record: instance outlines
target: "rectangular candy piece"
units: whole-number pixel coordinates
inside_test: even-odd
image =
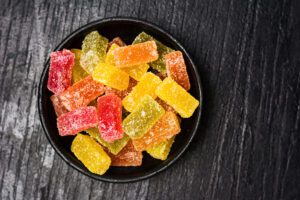
[[[146,150],[147,152],[148,153],[154,158],[162,160],[166,160],[168,156],[170,151],[175,138],[175,136],[173,136],[173,137],[165,141],[155,145],[150,148]]]
[[[97,100],[98,119],[99,121],[98,127],[102,138],[107,142],[112,142],[116,140],[121,139],[123,136],[122,119],[122,103],[121,99],[117,96],[113,94],[110,94],[99,97]]]
[[[101,60],[97,52],[90,50],[82,55],[80,60],[80,64],[85,71],[89,74],[91,75],[92,74],[94,70],[101,61]]]
[[[143,157],[142,152],[138,151],[136,151],[130,140],[127,145],[116,155],[111,154],[108,152],[109,157],[110,155],[111,161],[111,166],[116,166],[120,167],[120,166],[124,167],[135,166],[141,166],[142,164],[142,159]]]
[[[100,95],[104,93],[104,86],[100,83],[96,81],[94,81],[92,77],[90,76],[89,76],[76,83],[58,96],[62,104],[64,105],[67,110],[71,111],[80,107],[86,106]]]
[[[159,56],[157,60],[150,63],[150,66],[154,69],[160,72],[165,73],[166,71],[166,67],[164,57],[164,55],[173,51],[174,50],[166,46],[151,36],[144,32],[142,32],[137,36],[133,42],[133,44],[136,44],[148,41],[155,41],[156,45],[157,45],[157,49]]]
[[[113,54],[114,54],[115,61],[115,65],[118,67],[130,67],[134,66],[151,62],[157,60],[158,56],[157,47],[155,42],[153,41],[149,41],[147,42],[141,43],[118,48],[114,50]]]
[[[131,78],[129,78],[129,84],[126,90],[122,90],[122,91],[115,89],[112,88],[108,86],[105,86],[105,94],[114,94],[116,95],[123,100],[132,90],[134,86],[135,87],[137,83],[138,82]]]
[[[72,143],[71,148],[71,150],[75,155],[84,165],[87,169],[93,173],[97,174],[102,175],[109,169],[111,163],[111,159],[103,149],[100,144],[97,143],[97,142],[87,135],[84,135],[79,133],[75,138]]]
[[[155,99],[156,97],[155,91],[158,85],[162,83],[162,82],[159,77],[150,72],[147,72],[140,80],[138,83],[128,95],[128,96],[124,98],[122,102],[124,107],[127,111],[132,112],[134,109],[145,95],[149,95]]]
[[[129,82],[129,78],[128,74],[114,66],[110,64],[104,63],[99,63],[95,70],[94,71],[93,76],[94,80],[95,80],[101,83],[115,89],[120,90],[126,90],[128,87]]]
[[[129,137],[133,139],[137,139],[143,137],[143,135],[149,131],[159,119],[163,116],[165,112],[163,108],[150,96],[149,95],[145,95],[142,99],[140,103],[138,105],[123,121],[123,127],[124,131]]]
[[[72,69],[74,65],[75,56],[74,55],[71,51],[64,49],[62,51],[58,51],[50,53],[50,65],[48,81],[47,86],[49,90],[56,94],[60,93],[67,89],[71,84],[72,74]]]
[[[89,128],[97,126],[98,122],[97,116],[97,112],[96,108],[92,106],[87,106],[89,107],[82,107],[72,111],[64,114],[57,118],[57,126],[59,133],[60,136],[76,135],[78,132],[83,131]]]
[[[111,143],[104,141],[100,134],[98,128],[91,128],[84,131],[89,134],[89,135],[102,145],[107,148],[110,153],[114,155],[116,155],[125,147],[128,142],[130,138],[125,134],[123,134],[123,138],[122,138]]]
[[[191,95],[183,88],[179,85],[173,80],[169,77],[168,77],[164,79],[164,81],[157,87],[156,91],[156,95],[161,99],[171,106],[179,113],[182,118],[190,118],[198,106],[200,102]]]
[[[71,49],[71,52],[74,53],[75,57],[75,63],[72,70],[72,84],[73,84],[81,80],[87,76],[88,76],[88,73],[81,67],[80,63],[80,59],[82,55],[82,51],[79,49]]]
[[[165,55],[166,68],[168,76],[170,77],[176,82],[180,85],[186,90],[188,91],[190,88],[190,84],[189,77],[187,73],[185,62],[182,53],[179,51],[175,51]]]
[[[102,36],[97,32],[99,31],[93,31],[86,35],[82,43],[82,50],[84,54],[85,54],[90,51],[96,52],[99,59],[99,60],[103,62],[105,58],[108,44],[108,39]]]
[[[109,50],[113,44],[115,44],[121,47],[124,46],[126,46],[125,41],[124,43],[120,37],[117,37],[115,38],[110,42],[109,42],[107,50]]]
[[[63,114],[69,112],[62,104],[60,100],[57,96],[58,95],[52,95],[50,98],[52,102],[57,118],[58,117]]]
[[[178,117],[172,112],[166,112],[152,128],[142,137],[133,141],[133,145],[134,145],[136,150],[138,151],[142,151],[169,139],[180,132],[180,125],[178,119]]]

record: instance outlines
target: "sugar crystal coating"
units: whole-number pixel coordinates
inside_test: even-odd
[[[64,49],[62,51],[58,51],[50,53],[50,64],[49,75],[48,79],[47,88],[55,94],[61,93],[62,92],[68,88],[71,84],[72,74],[72,69],[74,65],[75,60],[75,56],[71,51]]]
[[[68,112],[68,111],[63,105],[60,100],[57,96],[58,95],[52,95],[50,98],[52,102],[57,118],[58,117],[63,114]]]
[[[171,149],[172,145],[174,142],[175,136],[173,136],[173,137],[167,140],[153,146],[146,150],[147,154],[148,153],[154,158],[162,160],[166,160],[168,156]]]
[[[186,90],[188,91],[190,88],[190,84],[189,77],[187,73],[185,62],[182,53],[179,51],[175,51],[165,55],[165,59],[167,72],[168,76],[170,77],[180,85]]]
[[[122,118],[122,104],[121,99],[117,96],[113,94],[108,94],[98,98],[97,100],[98,118],[99,122],[98,126],[101,136],[104,140],[108,142],[112,142],[123,137]]]
[[[154,69],[160,72],[165,73],[166,71],[166,67],[164,57],[164,55],[173,51],[174,50],[166,46],[154,38],[150,35],[144,32],[141,32],[135,39],[133,42],[133,44],[144,43],[142,42],[151,41],[155,41],[155,42],[157,46],[158,55],[159,55],[158,59],[150,63],[150,66]]]
[[[82,43],[82,50],[84,54],[85,54],[90,51],[97,53],[99,60],[103,62],[105,58],[107,48],[108,44],[108,39],[102,36],[97,32],[99,31],[93,31],[86,35]]]
[[[113,65],[106,63],[99,63],[93,74],[93,79],[110,87],[119,90],[125,90],[128,88],[129,82],[129,78],[128,74],[121,70],[117,68]]]
[[[134,140],[133,141],[133,146],[134,144],[136,150],[141,151],[145,150],[151,147],[169,139],[180,132],[180,125],[178,119],[178,117],[172,112],[166,112],[152,128],[145,134],[141,138]]]
[[[125,147],[116,155],[110,154],[108,151],[108,155],[110,156],[112,163],[111,161],[111,166],[121,166],[125,167],[134,166],[138,166],[142,165],[142,159],[143,157],[142,152],[138,151],[136,151],[130,140]]]
[[[145,95],[137,106],[123,121],[123,128],[125,132],[130,138],[135,139],[141,138],[144,134],[148,132],[160,118],[164,115],[165,111],[164,110],[151,96],[147,95]]]
[[[123,134],[123,138],[116,140],[115,141],[110,143],[105,141],[101,136],[99,132],[98,128],[92,128],[85,130],[89,135],[102,145],[107,148],[110,153],[116,155],[125,147],[128,142],[130,138],[125,134]]]
[[[100,62],[101,60],[97,52],[90,50],[82,55],[80,60],[80,64],[85,71],[89,74],[92,74],[94,70]]]
[[[120,90],[114,89],[108,86],[105,86],[105,94],[114,94],[116,95],[123,100],[132,90],[134,86],[135,87],[137,83],[138,82],[131,78],[129,78],[129,84],[126,90]]]
[[[134,109],[145,95],[149,95],[155,99],[156,97],[155,91],[157,86],[162,82],[159,77],[150,72],[147,72],[141,79],[138,83],[128,95],[128,96],[125,97],[122,102],[124,107],[127,111],[132,112]]]
[[[79,133],[75,138],[72,143],[71,148],[71,150],[74,154],[84,165],[87,169],[93,173],[101,175],[105,173],[108,169],[111,163],[111,159],[103,149],[100,144],[99,144],[90,137],[88,135],[84,135]]]
[[[198,106],[200,102],[196,99],[183,88],[179,85],[173,80],[169,77],[165,78],[163,82],[156,89],[156,95],[161,99],[171,106],[179,113],[182,118],[190,118]]]
[[[103,84],[93,80],[92,76],[87,76],[87,77],[76,83],[70,87],[65,91],[59,95],[58,96],[61,102],[65,107],[67,109],[70,111],[83,106],[86,106],[100,95],[104,93],[104,88]]]
[[[59,133],[60,136],[75,135],[79,132],[83,131],[89,128],[97,126],[98,121],[97,118],[97,113],[96,108],[92,106],[87,106],[89,107],[82,107],[67,113],[63,114],[57,118],[57,126]]]
[[[141,43],[118,48],[113,51],[114,57],[115,65],[119,67],[130,67],[142,64],[144,64],[157,60],[158,56],[156,43],[153,41],[149,41],[147,42]]]
[[[72,70],[72,84],[73,84],[81,80],[87,76],[88,76],[88,73],[81,67],[80,60],[82,55],[82,51],[79,49],[71,49],[71,52],[74,53],[75,57],[75,63]]]

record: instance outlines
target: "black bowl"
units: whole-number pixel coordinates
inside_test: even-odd
[[[136,181],[148,178],[164,170],[177,160],[187,148],[196,133],[200,120],[202,101],[202,92],[200,78],[198,74],[197,69],[190,57],[183,47],[172,36],[153,24],[140,20],[129,18],[107,18],[109,19],[98,20],[90,23],[78,29],[65,38],[53,51],[61,50],[64,48],[68,49],[75,48],[81,48],[82,41],[85,35],[94,30],[98,30],[100,34],[111,40],[115,37],[119,36],[129,45],[139,33],[143,31],[153,36],[166,45],[176,50],[180,50],[184,56],[191,84],[191,88],[190,92],[194,97],[200,101],[200,105],[191,118],[183,119],[181,123],[182,132],[176,138],[169,155],[168,159],[164,161],[157,160],[152,158],[146,153],[144,153],[143,164],[139,167],[112,167],[103,175],[97,175],[90,172],[73,154],[70,149],[72,141],[74,137],[60,137],[56,125],[56,116],[50,98],[52,94],[47,88],[48,73],[49,67],[49,58],[46,63],[40,80],[38,98],[38,102],[39,114],[42,126],[49,141],[55,150],[61,157],[65,161],[74,168],[86,175],[98,180],[110,182],[129,182]]]

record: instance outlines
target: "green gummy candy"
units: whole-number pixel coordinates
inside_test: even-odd
[[[164,115],[165,111],[150,95],[145,95],[138,105],[123,121],[123,127],[124,131],[130,138],[135,139],[141,138],[144,134],[148,132],[159,119]]]
[[[83,53],[87,53],[88,51],[92,51],[97,52],[100,61],[104,61],[105,60],[106,52],[109,40],[98,33],[98,31],[93,31],[86,35],[85,37],[82,44],[82,49]]]
[[[151,62],[150,65],[153,69],[157,70],[157,71],[165,73],[166,71],[166,66],[164,58],[164,55],[174,51],[174,50],[166,46],[151,36],[144,32],[141,32],[135,39],[133,42],[133,44],[135,44],[144,42],[148,41],[153,40],[156,42],[158,54],[159,54],[159,58],[155,61]]]
[[[122,139],[117,140],[113,141],[115,142],[109,143],[103,140],[98,130],[98,128],[91,128],[87,130],[84,131],[86,132],[93,138],[98,142],[109,150],[112,154],[117,155],[126,145],[130,138],[125,134],[124,135]]]

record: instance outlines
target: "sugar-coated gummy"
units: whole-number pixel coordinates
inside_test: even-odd
[[[129,78],[129,84],[126,90],[120,90],[114,89],[108,86],[105,86],[105,94],[114,94],[116,95],[123,100],[132,90],[134,86],[135,87],[137,83],[138,82],[131,78]]]
[[[82,50],[84,54],[85,54],[90,51],[96,52],[100,60],[101,61],[103,62],[105,58],[107,48],[108,44],[108,39],[102,36],[97,32],[99,31],[93,31],[86,35],[82,43]]]
[[[65,107],[67,110],[71,111],[80,107],[85,106],[86,106],[100,95],[104,93],[104,88],[103,84],[93,80],[92,76],[87,76],[87,77],[76,83],[60,94],[58,96],[61,102]]]
[[[121,47],[124,46],[126,46],[126,43],[119,37],[115,37],[117,38],[113,38],[113,40],[109,42],[107,50],[109,50],[113,44],[115,44]]]
[[[92,74],[94,70],[97,66],[100,61],[101,61],[99,55],[98,56],[97,52],[90,50],[82,55],[80,60],[80,64],[85,71],[89,74]]]
[[[60,136],[76,135],[77,133],[93,127],[97,126],[98,122],[97,117],[97,112],[96,108],[92,106],[87,106],[89,107],[82,107],[67,113],[63,114],[57,118],[57,126],[59,133]]]
[[[75,60],[75,56],[71,51],[64,49],[62,51],[58,51],[50,53],[50,65],[48,81],[47,86],[49,90],[56,94],[60,93],[67,89],[71,84],[72,74],[72,69],[74,65]]]
[[[162,82],[159,77],[150,72],[145,73],[138,83],[128,95],[128,96],[124,98],[122,102],[124,107],[127,111],[132,112],[134,109],[145,95],[149,95],[153,98],[155,99],[156,97],[155,91],[157,86]]]
[[[136,150],[141,151],[145,150],[151,147],[169,139],[180,132],[180,125],[178,119],[178,117],[172,112],[166,112],[152,128],[145,134],[140,138],[135,140],[133,140],[133,146],[134,144]]]
[[[97,174],[102,175],[109,169],[111,163],[111,159],[103,149],[100,144],[97,143],[97,142],[87,135],[84,135],[79,133],[77,135],[73,141],[71,146],[71,150],[74,154],[83,164],[87,169],[93,173]]]
[[[110,155],[111,161],[111,166],[123,167],[136,166],[141,166],[142,164],[142,160],[143,156],[142,152],[138,151],[136,151],[130,140],[125,147],[116,155],[111,154],[108,152],[109,157]]]
[[[137,106],[123,121],[123,127],[124,131],[130,138],[135,139],[141,138],[144,134],[148,132],[160,118],[164,115],[165,111],[164,110],[151,96],[147,95],[145,95]]]
[[[175,136],[173,136],[173,137],[165,141],[155,145],[145,151],[148,153],[154,158],[162,160],[166,160],[168,156],[171,149],[172,145],[174,142]]]
[[[120,139],[110,143],[105,141],[101,136],[99,132],[98,128],[92,128],[85,130],[89,135],[102,145],[108,149],[108,150],[111,154],[116,155],[125,147],[128,142],[130,138],[125,134],[123,134],[123,138]]]
[[[75,57],[75,63],[72,70],[72,84],[73,84],[81,80],[87,76],[88,76],[88,73],[82,68],[80,64],[80,60],[82,55],[82,51],[79,49],[71,49],[71,52],[74,53]]]
[[[113,65],[106,63],[99,63],[93,73],[93,79],[110,87],[119,90],[126,90],[128,87],[129,81],[129,77],[127,73],[121,70]]]
[[[180,85],[186,90],[188,91],[190,88],[190,83],[188,74],[186,69],[186,65],[182,54],[180,51],[175,51],[165,55],[166,68],[168,76],[170,77],[176,82]]]
[[[172,107],[165,102],[159,98],[157,97],[155,100],[163,107],[165,111],[170,111],[174,113],[177,113]]]
[[[156,95],[161,99],[174,108],[179,114],[182,118],[190,118],[198,106],[200,102],[196,99],[183,88],[173,80],[169,77],[168,77],[164,79],[164,80],[156,89]]]
[[[150,35],[144,32],[141,32],[135,39],[132,44],[136,44],[148,41],[155,41],[157,46],[157,49],[159,56],[157,60],[150,63],[150,66],[154,69],[160,72],[165,73],[166,71],[166,67],[164,57],[164,55],[173,51],[174,50],[166,46],[154,38]]]
[[[146,42],[117,48],[113,51],[114,57],[115,65],[122,68],[123,67],[132,67],[138,65],[148,63],[157,60],[158,56],[156,43],[153,41],[150,41]]]
[[[52,95],[50,98],[52,102],[57,118],[58,117],[63,114],[68,112],[68,111],[61,102],[59,98],[58,99],[57,95]]]
[[[101,136],[105,141],[110,142],[120,139],[123,137],[122,119],[122,103],[121,99],[117,96],[113,94],[108,94],[103,96],[102,96],[97,99],[97,105],[98,119],[99,123],[98,126]]]

